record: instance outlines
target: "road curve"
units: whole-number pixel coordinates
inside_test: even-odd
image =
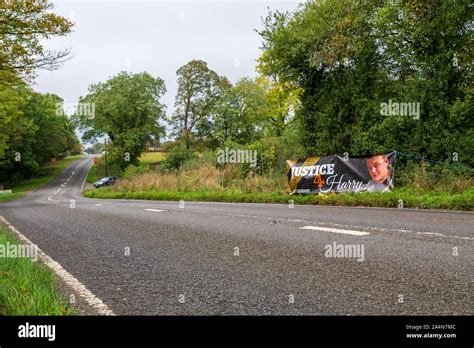
[[[19,200],[0,204],[0,213],[15,227],[80,281],[117,314],[150,315],[365,315],[421,314],[434,315],[474,314],[473,294],[474,290],[474,214],[467,212],[456,212],[312,206],[293,206],[278,204],[248,204],[184,202],[184,207],[177,202],[86,199],[80,194],[92,160],[90,155],[73,163],[59,176],[38,190]],[[348,254],[349,250],[360,251],[357,255]],[[328,250],[336,252],[332,258]]]

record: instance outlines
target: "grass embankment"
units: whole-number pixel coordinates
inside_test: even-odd
[[[282,203],[287,204],[292,200],[296,204],[347,206],[394,207],[430,209],[474,210],[474,187],[469,187],[460,192],[450,192],[413,188],[396,188],[393,192],[385,193],[353,193],[318,195],[288,195],[287,181],[284,176],[267,177],[257,176],[243,179],[230,167],[223,171],[209,166],[203,166],[196,169],[183,171],[178,174],[161,174],[153,172],[138,175],[120,182],[113,186],[85,191],[84,196],[91,198],[167,200],[202,201],[260,203]]]
[[[5,202],[11,201],[17,199],[26,195],[26,192],[15,192],[17,193],[8,194],[4,194],[0,195],[0,203]]]
[[[86,179],[86,183],[91,183],[91,184],[99,180],[99,178],[97,178],[97,168],[95,164],[93,164],[90,169]]]
[[[83,194],[88,198],[167,200],[204,201],[250,203],[281,203],[288,204],[293,200],[293,204],[348,206],[385,207],[393,207],[433,209],[474,210],[474,190],[460,194],[436,193],[399,189],[389,193],[350,193],[322,195],[292,195],[273,193],[263,193],[245,194],[238,192],[217,192],[201,191],[191,192],[169,191],[111,191],[107,188],[87,191]]]
[[[29,191],[37,189],[43,185],[51,180],[59,174],[68,166],[73,162],[80,158],[84,155],[77,155],[75,156],[69,156],[57,161],[56,165],[48,164],[42,167],[34,178],[29,179],[21,182],[11,188],[13,194],[4,194],[0,195],[0,203],[10,201],[24,196]]]
[[[29,258],[19,257],[5,257],[3,250],[0,254],[0,315],[73,315],[77,314],[61,296],[55,284],[55,279],[50,270],[43,265],[36,262]],[[0,225],[0,248],[4,249],[8,246],[19,244],[5,227]]]

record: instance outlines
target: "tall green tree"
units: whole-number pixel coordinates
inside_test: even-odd
[[[300,106],[299,98],[301,93],[301,89],[296,88],[288,83],[283,83],[263,77],[265,76],[260,76],[256,79],[256,83],[265,91],[267,108],[266,112],[268,113],[264,118],[266,124],[265,129],[266,133],[277,137],[281,137],[288,126],[297,119],[295,115]]]
[[[111,162],[115,163],[123,169],[130,164],[138,164],[138,158],[146,149],[146,143],[163,133],[163,127],[159,121],[164,118],[165,106],[159,101],[166,90],[164,82],[161,78],[152,76],[147,73],[131,74],[123,72],[102,83],[94,84],[89,87],[89,94],[80,99],[80,105],[86,106],[81,109],[90,111],[75,114],[76,124],[84,131],[83,140],[88,141],[93,141],[105,135],[111,140],[112,148],[108,154]]]
[[[216,136],[221,139],[221,143],[230,140],[242,144],[248,144],[260,139],[264,134],[265,122],[269,113],[270,106],[264,88],[253,79],[247,78],[242,78],[231,88],[227,90],[225,94],[218,104],[219,109],[216,112],[214,120],[214,126],[216,130]]]
[[[66,156],[77,144],[78,140],[74,132],[73,126],[68,117],[62,111],[58,113],[58,103],[62,102],[58,96],[50,94],[43,94],[37,93],[24,86],[9,87],[0,92],[0,96],[9,95],[11,100],[0,107],[0,113],[6,109],[9,115],[16,114],[15,121],[9,127],[7,142],[8,146],[0,157],[0,182],[13,183],[23,178],[27,178],[36,173],[40,166],[46,164],[52,158],[60,158]]]
[[[175,110],[171,118],[171,124],[174,128],[175,134],[185,142],[187,148],[191,147],[192,138],[196,133],[201,125],[201,135],[206,132],[209,125],[209,119],[214,108],[217,102],[222,95],[224,90],[228,87],[228,81],[224,77],[220,77],[216,72],[208,68],[207,63],[201,60],[192,60],[177,70],[178,82],[178,90],[175,101]]]
[[[474,161],[468,151],[474,147],[472,120],[472,61],[473,54],[472,37],[472,4],[466,0],[442,0],[424,1],[418,0],[390,1],[327,0],[302,4],[294,13],[271,12],[264,21],[264,28],[260,31],[263,41],[259,67],[263,74],[301,89],[299,116],[302,122],[307,153],[325,154],[346,152],[359,153],[413,149],[429,158],[449,159],[453,152],[457,152],[461,161],[471,165]],[[381,103],[390,101],[420,103],[420,118],[381,115]]]

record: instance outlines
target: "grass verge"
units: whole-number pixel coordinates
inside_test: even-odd
[[[26,195],[26,192],[16,192],[16,193],[1,195],[0,196],[0,203],[5,202],[11,201],[24,196]]]
[[[91,198],[163,200],[207,201],[222,202],[255,203],[279,203],[288,204],[292,199],[295,204],[320,205],[346,206],[387,207],[396,208],[394,207],[429,209],[474,210],[474,188],[469,189],[462,193],[453,194],[444,192],[432,192],[401,188],[389,193],[352,193],[321,195],[289,195],[278,193],[258,193],[246,194],[232,191],[224,192],[200,191],[192,192],[170,191],[112,191],[108,188],[84,191],[84,196]]]
[[[63,300],[55,284],[55,280],[54,276],[48,268],[28,258],[12,257],[4,257],[4,253],[0,255],[0,315],[76,315],[77,313],[68,306],[67,302]],[[4,249],[9,246],[19,244],[5,227],[0,225],[0,248]]]
[[[91,183],[91,184],[99,180],[97,177],[97,173],[96,172],[97,168],[95,164],[93,164],[90,169],[86,179],[86,183]]]

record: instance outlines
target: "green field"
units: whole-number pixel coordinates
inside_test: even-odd
[[[165,153],[161,152],[148,152],[139,157],[139,161],[143,164],[153,164],[162,161],[165,157]]]
[[[11,257],[4,257],[3,252],[0,256],[0,315],[73,315],[77,314],[61,296],[55,284],[55,280],[54,276],[48,268],[29,258]],[[0,225],[0,244],[5,246],[10,245],[17,244],[17,241],[5,227]]]

